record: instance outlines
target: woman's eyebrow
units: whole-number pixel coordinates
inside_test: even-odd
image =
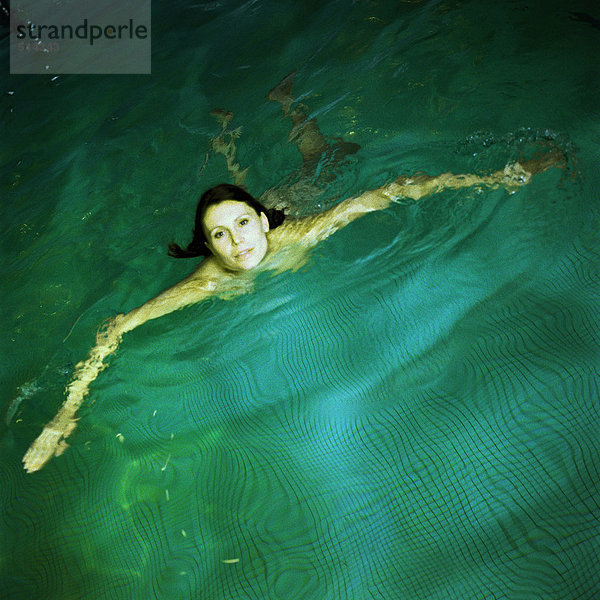
[[[250,217],[250,213],[245,213],[235,218],[235,221],[239,221],[242,218],[246,218]],[[217,225],[208,232],[211,234],[216,230],[220,228],[225,227],[225,225]]]

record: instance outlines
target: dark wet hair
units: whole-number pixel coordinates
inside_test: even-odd
[[[267,217],[270,229],[274,229],[284,221],[285,215],[282,210],[272,208],[268,209],[242,188],[232,184],[220,184],[205,191],[200,198],[197,206],[192,241],[185,249],[174,243],[169,244],[168,255],[177,258],[186,258],[212,255],[211,251],[206,245],[207,240],[202,226],[206,211],[210,206],[215,205],[227,200],[232,200],[245,203],[253,209],[257,214],[264,213]]]

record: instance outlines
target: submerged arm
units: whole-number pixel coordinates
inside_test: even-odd
[[[78,363],[72,380],[67,386],[66,391],[67,397],[57,414],[45,427],[23,457],[24,467],[27,472],[37,471],[54,456],[62,454],[67,446],[66,439],[75,429],[77,422],[76,414],[89,390],[89,386],[105,367],[104,360],[117,350],[123,334],[146,322],[207,298],[215,292],[217,286],[214,277],[210,276],[210,265],[205,260],[202,266],[191,276],[160,294],[150,301],[126,314],[118,315],[109,321],[108,326],[97,334],[96,341],[86,360]]]
[[[367,213],[388,208],[391,203],[401,198],[411,199],[417,201],[426,196],[435,194],[447,189],[457,189],[466,187],[483,186],[493,189],[503,186],[511,192],[528,183],[533,175],[555,166],[564,167],[562,154],[549,153],[539,158],[533,159],[526,162],[509,164],[503,169],[486,176],[470,174],[457,175],[446,173],[436,176],[417,174],[411,177],[400,177],[391,183],[374,190],[370,190],[354,198],[347,199],[325,212],[305,219],[302,235],[305,241],[316,242],[326,238],[334,232]]]

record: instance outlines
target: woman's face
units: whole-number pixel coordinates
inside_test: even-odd
[[[268,219],[264,213],[258,215],[254,209],[245,203],[233,200],[227,200],[215,205],[211,205],[206,211],[203,220],[204,231],[207,241],[207,246],[220,262],[228,268],[239,271],[252,269],[260,263],[266,254],[268,247],[266,234],[269,230]]]

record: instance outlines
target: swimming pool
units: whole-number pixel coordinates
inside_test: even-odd
[[[376,2],[282,2],[250,0],[153,5],[153,76],[10,77],[4,89],[2,150],[4,338],[3,375],[1,598],[405,599],[598,598],[598,310],[600,237],[598,231],[598,67],[599,13],[594,3],[434,1]],[[362,146],[323,187],[322,196],[299,200],[298,211],[310,212],[401,175],[423,172],[488,173],[550,141],[567,153],[569,169],[548,171],[512,195],[503,190],[454,190],[362,218],[322,243],[300,271],[260,275],[253,293],[231,301],[214,300],[172,314],[130,332],[93,387],[68,451],[34,475],[22,471],[21,456],[59,406],[73,365],[86,355],[103,318],[136,306],[187,275],[194,264],[166,257],[167,242],[189,240],[198,193],[228,176],[223,158],[206,153],[220,127],[208,113],[217,106],[234,112],[239,162],[250,167],[247,186],[258,194],[291,176],[300,160],[278,106],[265,98],[269,88],[298,68],[294,90],[326,133]]]

